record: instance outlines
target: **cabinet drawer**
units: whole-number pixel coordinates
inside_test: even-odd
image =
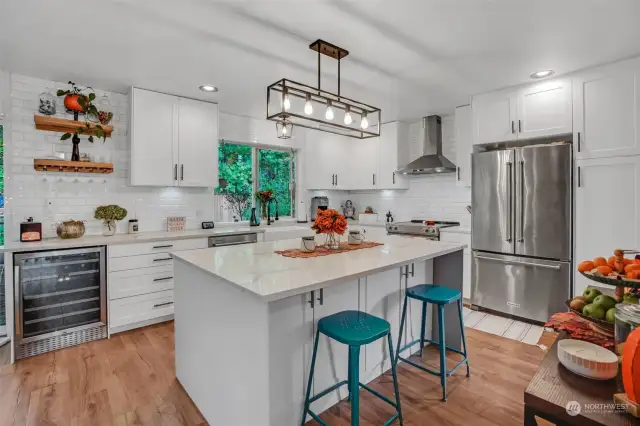
[[[159,292],[110,301],[109,324],[110,328],[118,327],[129,324],[153,319],[159,317],[173,314],[174,310],[173,305],[173,290]]]
[[[108,259],[108,268],[109,272],[121,271],[155,267],[160,266],[172,265],[173,258],[170,254],[165,252],[166,253],[162,253],[143,255]]]
[[[162,241],[109,246],[108,253],[109,259],[116,258],[149,254],[160,253],[166,253],[176,251],[198,249],[203,248],[207,248],[208,244],[208,238],[193,238],[193,239]]]
[[[173,269],[172,265],[165,265],[155,267],[113,272],[109,273],[108,278],[109,299],[114,300],[134,296],[151,293],[169,290],[173,290]]]
[[[465,244],[468,246],[464,250],[464,255],[469,255],[471,246],[471,234],[466,234],[452,233],[442,232],[440,235],[440,241],[447,243],[456,243]]]

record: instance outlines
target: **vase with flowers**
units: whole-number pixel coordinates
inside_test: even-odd
[[[274,199],[273,190],[266,190],[262,191],[256,191],[256,198],[260,201],[261,207],[261,218],[266,219],[268,215],[268,203]]]
[[[328,249],[336,250],[340,248],[339,239],[339,235],[343,235],[347,227],[347,222],[344,216],[334,209],[322,210],[318,209],[317,214],[317,218],[312,227],[316,234],[327,234],[327,239],[325,245]]]

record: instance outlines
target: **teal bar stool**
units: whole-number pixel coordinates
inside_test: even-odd
[[[401,337],[398,341],[398,348],[396,354],[396,364],[400,358],[405,362],[421,370],[434,375],[440,376],[441,385],[443,390],[443,401],[447,400],[446,382],[446,378],[454,373],[461,364],[466,363],[467,367],[467,377],[470,377],[470,368],[467,353],[467,348],[462,310],[462,296],[460,291],[436,285],[430,285],[425,284],[412,287],[406,290],[402,314],[399,334],[402,335],[406,319],[407,304],[409,298],[418,300],[422,302],[421,325],[421,331],[420,338],[408,344],[401,348]],[[446,346],[445,341],[444,306],[453,302],[457,302],[463,345],[463,352]],[[408,359],[400,357],[400,353],[416,344],[420,343],[420,355],[422,358],[425,342],[439,345],[440,361],[440,372],[431,370]],[[439,343],[425,338],[427,303],[436,304],[438,309],[439,335]],[[452,369],[447,372],[446,363],[446,349],[464,356],[463,359]]]
[[[307,414],[324,426],[328,426],[319,416],[310,410],[310,404],[344,385],[348,386],[351,409],[351,426],[359,426],[359,387],[363,388],[392,406],[396,409],[396,413],[382,426],[388,426],[397,418],[402,426],[403,424],[396,370],[396,363],[394,357],[389,323],[385,320],[360,311],[344,311],[319,319],[315,340],[310,373],[309,375],[304,408],[301,425],[304,426]],[[310,398],[320,332],[332,339],[349,346],[348,379],[340,382]],[[392,364],[392,372],[395,396],[395,402],[367,386],[359,382],[359,371],[360,347],[385,337],[388,339],[389,353]]]

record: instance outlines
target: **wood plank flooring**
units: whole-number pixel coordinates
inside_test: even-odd
[[[203,425],[207,424],[175,378],[173,324],[169,322],[117,335],[109,340],[102,340],[20,361],[13,365],[0,367],[0,426],[154,426]],[[463,367],[449,380],[449,399],[447,403],[440,402],[440,388],[438,378],[405,366],[399,368],[400,387],[406,426],[433,424],[522,425],[523,392],[544,354],[539,348],[470,329],[468,336],[472,376],[466,380]],[[380,425],[393,413],[388,405],[362,390],[361,397],[361,426]],[[349,425],[349,404],[341,403],[322,416],[331,426]],[[387,395],[392,395],[392,382],[388,373],[375,381],[373,387]],[[437,353],[429,349],[424,357],[430,365],[437,365]],[[545,333],[542,340],[549,347],[555,338],[554,333]]]

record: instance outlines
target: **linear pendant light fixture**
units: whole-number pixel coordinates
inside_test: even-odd
[[[286,79],[279,80],[267,87],[267,120],[275,121],[279,138],[290,138],[294,127],[297,126],[362,139],[380,136],[381,109],[342,96],[340,92],[340,61],[350,53],[346,50],[322,40],[317,40],[308,47],[317,52],[317,65],[318,77],[317,88]],[[337,94],[321,89],[321,55],[326,55],[338,61],[338,77]]]

